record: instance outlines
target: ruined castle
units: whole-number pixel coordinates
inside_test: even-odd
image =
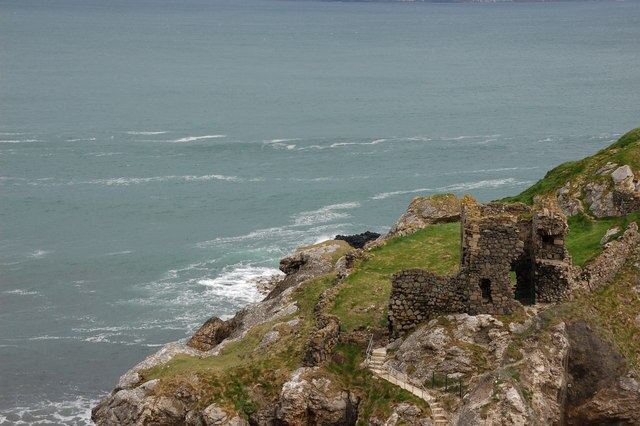
[[[571,257],[565,247],[565,239],[568,229],[566,218],[555,202],[537,200],[533,207],[522,204],[491,203],[483,205],[466,196],[461,202],[461,238],[460,265],[457,273],[446,276],[440,276],[424,270],[412,269],[401,271],[393,275],[389,314],[392,333],[397,334],[441,313],[498,314],[509,314],[520,304],[559,302],[570,299],[574,289],[611,279],[638,241],[637,227],[633,223],[622,238],[618,240],[585,269],[572,265]]]

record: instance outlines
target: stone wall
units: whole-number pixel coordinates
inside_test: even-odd
[[[638,248],[638,244],[640,240],[637,224],[634,222],[629,225],[622,236],[616,240],[606,244],[603,252],[596,258],[580,271],[578,279],[583,288],[589,290],[593,290],[605,285],[613,279],[616,274],[624,264],[631,253]]]
[[[435,313],[460,312],[466,305],[466,297],[459,291],[459,287],[455,281],[455,277],[449,276],[442,277],[421,269],[409,269],[394,274],[392,278],[393,285],[390,299],[389,318],[395,331],[402,331],[410,329],[416,324],[424,321]]]
[[[399,272],[392,277],[392,289],[389,310],[390,327],[395,335],[441,313],[508,314],[521,303],[530,304],[541,302],[554,303],[569,300],[574,289],[581,287],[591,289],[599,287],[609,282],[625,262],[630,252],[636,248],[640,239],[637,226],[633,222],[618,240],[608,243],[603,253],[583,269],[573,265],[565,244],[568,227],[565,215],[553,199],[536,199],[533,208],[522,204],[491,203],[483,205],[466,196],[461,202],[461,243],[460,270],[456,275],[442,277],[422,270],[412,269]]]

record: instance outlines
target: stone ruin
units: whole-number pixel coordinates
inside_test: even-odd
[[[571,257],[565,247],[565,239],[568,229],[566,217],[553,200],[537,201],[533,207],[518,203],[508,204],[495,202],[484,205],[478,203],[470,197],[461,199],[461,251],[459,272],[446,276],[440,276],[424,270],[412,269],[401,271],[393,275],[389,314],[390,325],[393,335],[412,328],[417,324],[442,313],[495,314],[508,314],[521,304],[560,302],[570,299],[572,290],[581,286],[592,288],[593,282],[582,283],[590,277],[613,277],[610,265],[600,262],[605,270],[586,274],[581,268],[572,265]],[[620,241],[615,241],[617,254],[625,259],[631,247],[636,247],[638,240],[637,227],[633,224]]]

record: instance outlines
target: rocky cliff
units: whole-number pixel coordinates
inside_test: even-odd
[[[416,199],[388,234],[358,250],[337,239],[301,249],[283,259],[279,268],[286,274],[270,283],[270,291],[262,302],[247,306],[229,321],[211,317],[187,343],[170,343],[123,375],[115,389],[93,409],[92,418],[99,425],[409,425],[640,425],[640,274],[637,241],[622,233],[637,217],[640,130],[635,130],[595,156],[554,169],[546,177],[521,195],[502,201],[532,203],[535,196],[553,197],[570,218],[566,244],[570,254],[596,276],[615,263],[617,273],[608,273],[605,285],[578,287],[567,302],[516,306],[508,315],[445,313],[421,319],[398,335],[391,335],[387,315],[393,273],[411,268],[453,275],[460,264],[460,199],[452,195]],[[371,370],[371,348],[382,348],[384,355]]]

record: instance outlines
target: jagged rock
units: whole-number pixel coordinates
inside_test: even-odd
[[[605,217],[618,216],[618,210],[614,204],[613,197],[613,191],[607,183],[603,182],[591,182],[584,186],[585,195],[584,199],[594,216],[600,218]]]
[[[388,233],[378,239],[385,240],[397,236],[404,235],[408,235],[430,224],[445,223],[454,222],[460,220],[461,208],[461,200],[452,194],[445,194],[429,197],[418,197],[413,200],[409,206],[406,213],[401,216]]]
[[[284,274],[276,274],[266,277],[258,277],[253,280],[255,286],[259,293],[265,296],[269,294],[272,291],[284,280],[285,276]]]
[[[570,386],[567,393],[567,425],[599,424],[640,425],[640,385],[634,373],[629,371],[624,359],[611,344],[603,340],[583,321],[576,321],[567,327],[571,345],[568,366]]]
[[[601,175],[611,171],[612,170],[618,166],[618,164],[610,162],[607,162],[605,165],[596,171],[596,175]]]
[[[401,425],[424,426],[433,426],[433,421],[430,417],[425,415],[422,410],[413,404],[407,403],[401,403],[394,406],[391,414],[385,421],[374,417],[370,419],[368,425],[371,426],[392,426]]]
[[[170,425],[182,423],[186,413],[186,407],[179,399],[161,396],[148,396],[148,390],[141,386],[135,389],[125,389],[115,392],[112,397],[104,400],[92,410],[92,420],[98,425]]]
[[[570,193],[571,189],[571,185],[569,181],[565,185],[556,191],[557,198],[557,202],[559,207],[566,216],[573,216],[579,213],[582,209],[582,205],[580,200],[580,196],[579,192],[574,193]]]
[[[280,270],[286,274],[285,278],[268,294],[267,299],[272,299],[287,289],[297,285],[306,280],[331,272],[334,266],[333,259],[334,255],[339,252],[351,249],[348,243],[344,241],[330,240],[312,246],[300,249],[280,260]]]
[[[266,348],[266,347],[280,339],[280,335],[279,331],[271,330],[266,333],[265,334],[259,344],[258,347],[260,349]]]
[[[202,352],[178,342],[173,342],[165,345],[155,353],[151,355],[128,371],[120,378],[116,390],[131,388],[140,382],[141,378],[138,372],[142,370],[149,369],[161,364],[167,363],[169,361],[175,356],[179,354],[185,354],[193,356],[200,356]]]
[[[363,249],[368,242],[373,241],[380,237],[380,234],[368,231],[360,234],[350,235],[337,235],[334,240],[342,240],[348,243],[352,247],[358,249]]]
[[[350,392],[342,390],[342,388],[327,378],[319,375],[317,368],[302,367],[296,370],[288,381],[283,386],[276,410],[276,423],[283,426],[306,426],[312,424],[316,426],[351,426],[356,424],[360,399]]]
[[[194,334],[187,344],[189,346],[197,349],[201,351],[208,351],[212,349],[225,339],[231,334],[231,326],[228,322],[216,317],[212,317],[203,324]]]
[[[211,404],[201,412],[195,411],[191,411],[187,413],[184,424],[188,426],[248,426],[249,424],[246,420],[236,415],[233,416],[233,417],[216,404]]]
[[[490,315],[480,315],[472,316],[464,314],[446,316],[446,325],[434,319],[408,336],[396,351],[395,358],[391,363],[396,368],[404,372],[411,372],[411,376],[417,380],[422,382],[430,380],[433,371],[441,375],[446,373],[454,377],[473,374],[481,374],[484,368],[479,362],[478,356],[497,362],[502,359],[505,350],[508,345],[510,333],[503,323]]]
[[[450,424],[461,426],[481,424],[520,425],[554,425],[563,423],[563,406],[567,381],[564,367],[566,362],[569,345],[564,326],[562,323],[540,334],[547,334],[551,343],[546,343],[540,337],[530,337],[524,341],[521,352],[526,355],[521,362],[512,368],[517,368],[518,375],[514,375],[507,370],[496,368],[501,364],[494,361],[491,365],[492,374],[482,376],[476,381],[470,381],[468,394],[464,398],[462,406]]]
[[[576,425],[605,425],[636,426],[640,425],[640,384],[635,376],[631,375],[621,378],[613,385],[609,387],[601,389],[596,393],[586,402],[580,406],[569,411],[569,419],[567,423],[569,426]]]
[[[614,235],[618,234],[621,231],[619,227],[613,227],[606,231],[605,235],[604,235],[600,241],[600,244],[603,245],[607,244],[611,239]]]
[[[615,170],[611,175],[612,178],[615,185],[619,185],[624,184],[628,182],[632,182],[634,177],[634,173],[628,165],[623,165]],[[632,190],[636,187],[634,185],[627,187]]]

